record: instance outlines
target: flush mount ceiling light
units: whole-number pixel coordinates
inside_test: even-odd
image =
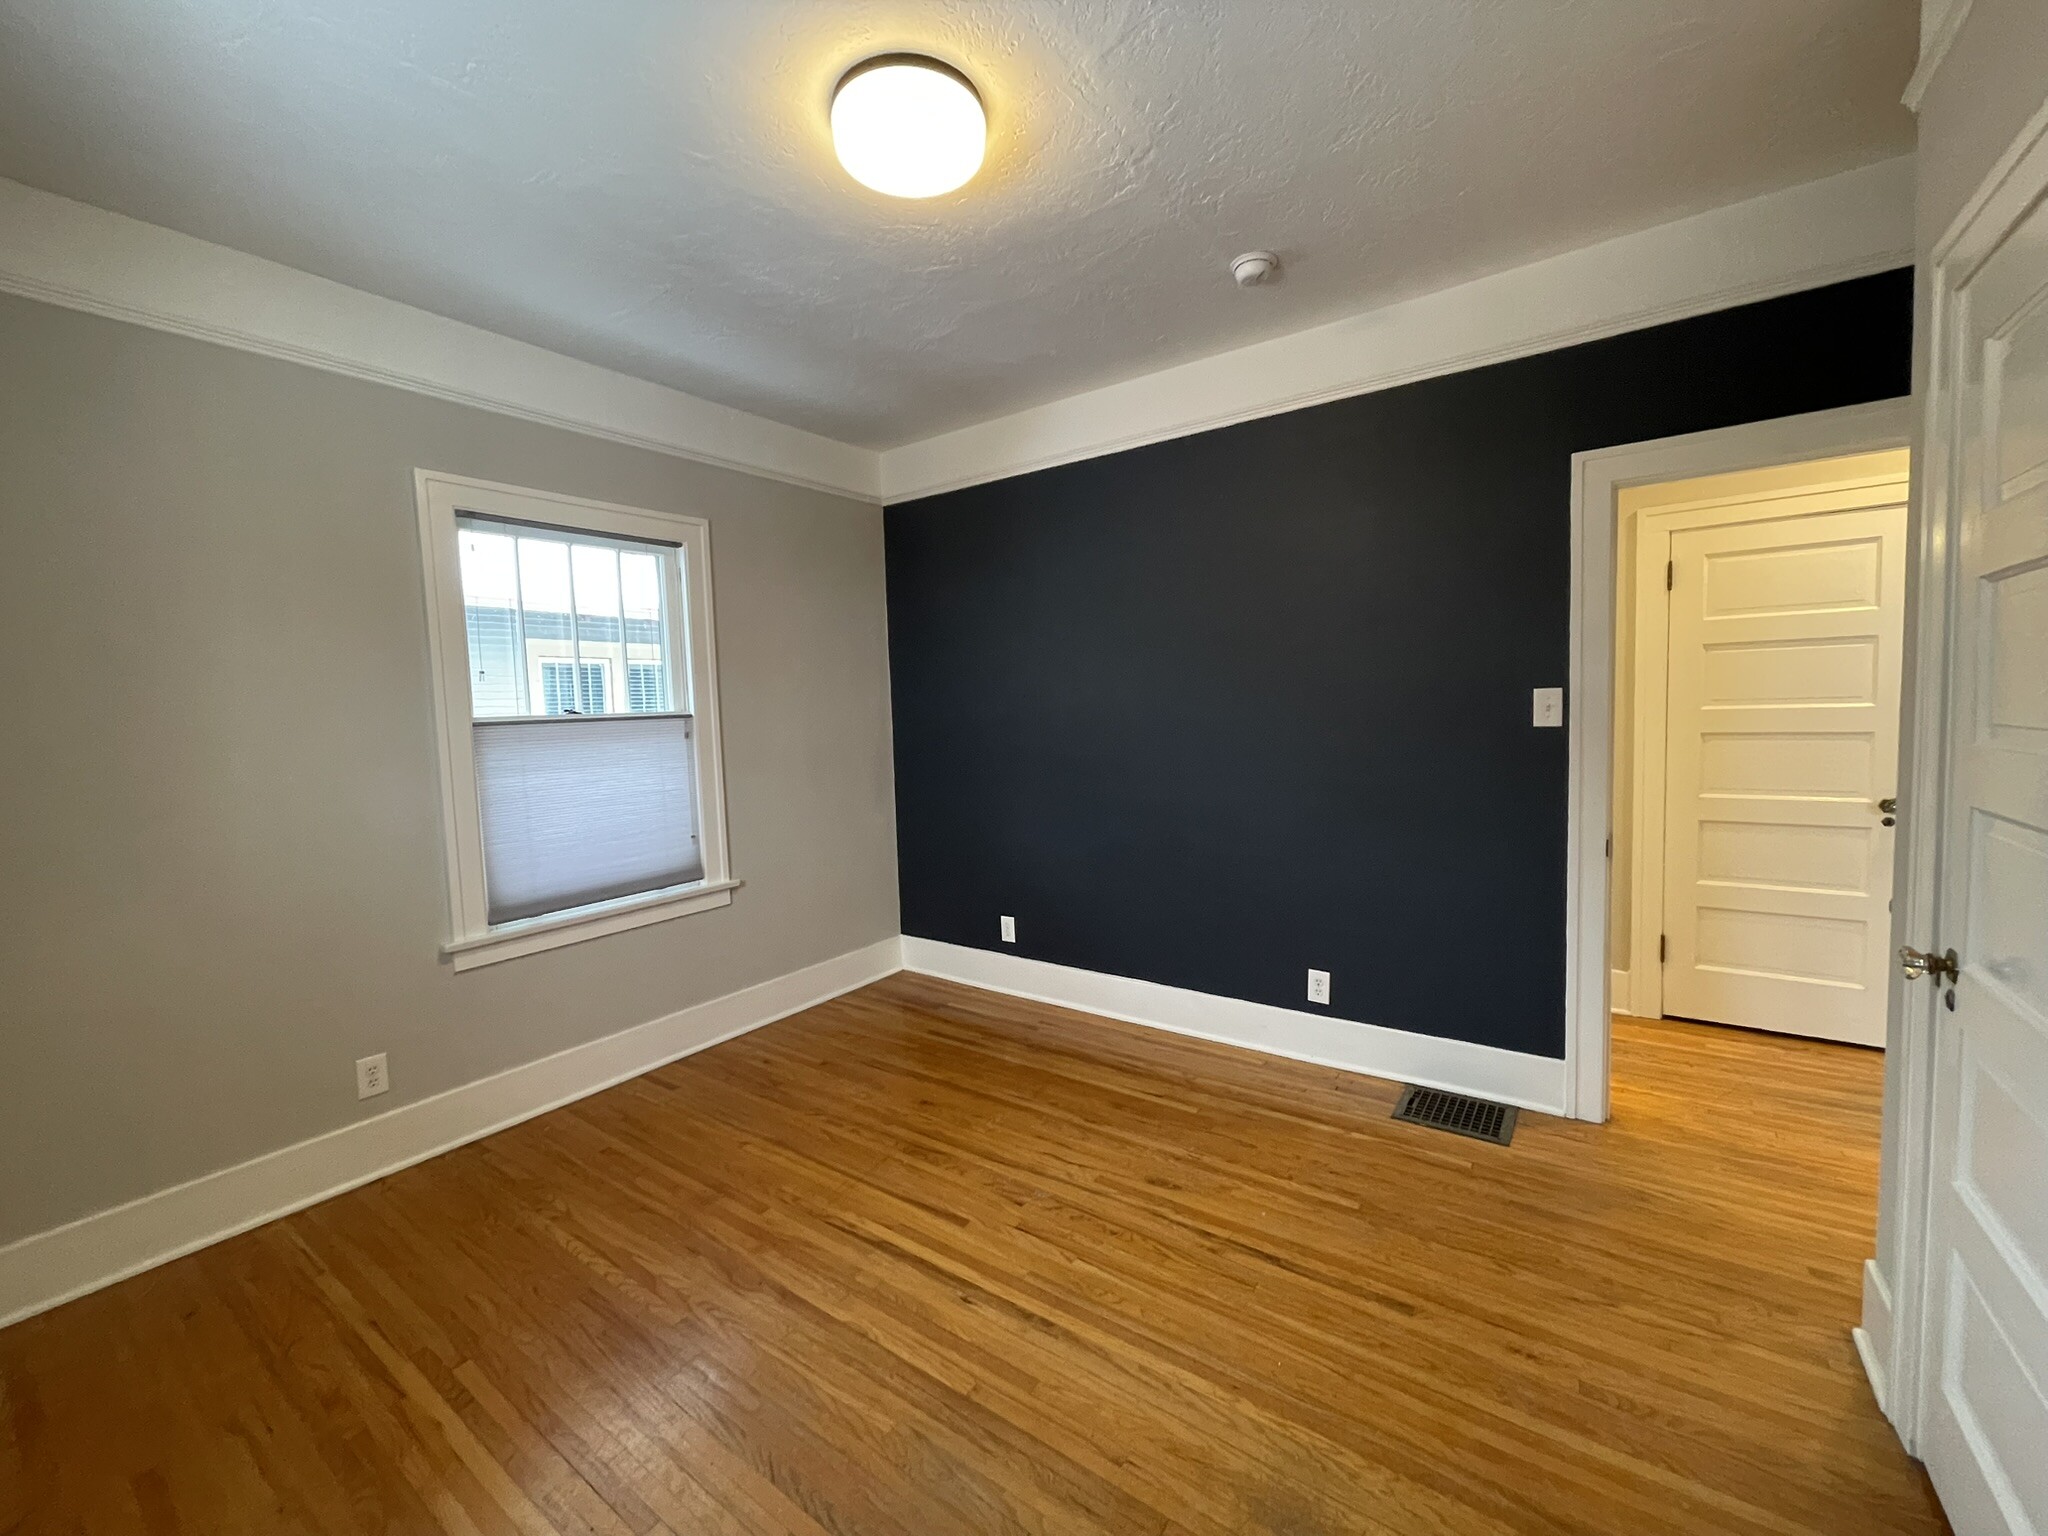
[[[834,147],[844,168],[859,182],[881,193],[902,198],[928,198],[953,190],[971,179],[983,163],[987,122],[979,95],[964,75],[935,59],[915,54],[885,54],[858,64],[839,81],[830,109]]]

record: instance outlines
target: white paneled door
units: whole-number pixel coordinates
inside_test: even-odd
[[[2048,207],[2038,204],[1948,301],[1954,348],[1944,434],[1954,443],[1954,565],[1938,931],[1914,939],[1959,957],[1960,977],[1937,976],[1926,1319],[1930,1360],[1923,1374],[1920,1447],[1958,1536],[2040,1536],[2048,1531]]]
[[[1884,1043],[1900,694],[1906,531],[1903,482],[1869,492],[1881,504],[1671,531],[1666,705],[1663,1010],[1665,1014],[1873,1045]]]

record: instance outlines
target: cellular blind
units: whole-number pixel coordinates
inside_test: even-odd
[[[696,814],[692,721],[687,715],[620,715],[474,721],[473,729],[489,920],[493,925],[701,880],[704,876]]]

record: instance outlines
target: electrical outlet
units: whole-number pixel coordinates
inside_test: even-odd
[[[1016,929],[1014,916],[1004,914],[1000,919],[1000,936],[1002,941],[1008,943],[1016,943]]]
[[[359,1100],[383,1094],[389,1087],[386,1053],[379,1053],[356,1060],[355,1064]]]
[[[1322,970],[1310,969],[1307,974],[1307,998],[1309,1002],[1327,1005],[1330,1001],[1330,973]]]

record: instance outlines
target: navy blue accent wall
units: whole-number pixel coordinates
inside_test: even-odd
[[[1556,1057],[1563,1054],[1566,733],[1530,725],[1530,689],[1567,679],[1570,455],[1585,450],[1891,397],[1909,392],[1911,277],[1902,270],[898,505],[885,514],[903,932],[1303,1010],[1307,968],[1333,972],[1331,1012],[1345,1018]],[[1003,913],[1017,917],[1018,944],[997,942]]]

